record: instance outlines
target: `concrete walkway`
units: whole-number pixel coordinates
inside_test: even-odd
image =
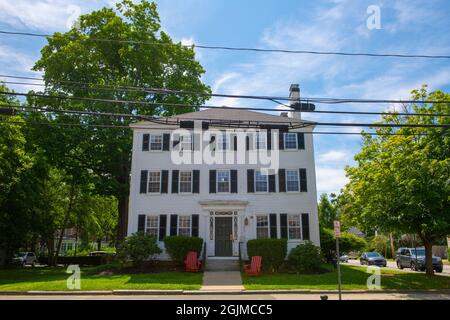
[[[205,291],[240,291],[244,289],[242,282],[241,275],[239,271],[207,271],[204,273],[202,286],[200,290]]]

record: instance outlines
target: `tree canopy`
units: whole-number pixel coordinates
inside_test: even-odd
[[[440,238],[450,233],[450,135],[448,130],[436,127],[429,128],[411,127],[396,128],[377,128],[378,136],[365,135],[361,152],[355,156],[358,166],[346,169],[350,180],[345,189],[343,197],[344,215],[364,230],[368,228],[385,232],[417,233],[424,244],[427,254],[427,273],[432,273],[431,258],[431,246]],[[450,112],[450,95],[440,91],[428,93],[425,86],[420,89],[412,91],[413,100],[430,101],[440,101],[449,103],[433,103],[412,105],[404,110],[430,114]],[[427,124],[450,124],[450,117],[438,116],[402,116],[395,114],[383,117],[382,123]],[[387,133],[396,135],[382,135]]]

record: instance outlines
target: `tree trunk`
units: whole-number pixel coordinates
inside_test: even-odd
[[[101,238],[99,239],[97,239],[97,250],[100,251],[101,250],[101,246],[102,242]]]
[[[395,252],[394,239],[392,233],[393,232],[389,233],[390,242],[391,258],[395,258]]]
[[[432,261],[432,242],[425,236],[421,236],[421,238],[424,244],[425,250],[425,254],[426,270],[426,274],[429,275],[433,275],[434,273],[434,271]]]
[[[117,232],[117,237],[116,241],[120,241],[124,239],[125,238],[127,234],[128,222],[128,193],[124,194],[126,195],[121,195],[118,200],[118,208],[119,218]]]

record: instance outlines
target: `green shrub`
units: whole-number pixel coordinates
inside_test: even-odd
[[[262,256],[262,267],[264,271],[269,272],[276,272],[279,268],[283,262],[286,256],[287,252],[287,239],[255,239],[247,241],[247,252],[249,257],[258,256]]]
[[[315,273],[321,270],[322,259],[319,247],[315,246],[312,242],[308,241],[303,244],[299,245],[290,251],[288,258],[289,266],[293,268],[298,273]]]
[[[177,261],[181,265],[183,264],[186,256],[189,251],[196,251],[200,255],[202,248],[203,243],[203,239],[198,237],[178,236],[169,236],[164,238],[165,247],[172,260]]]
[[[352,234],[348,232],[341,232],[341,237],[339,241],[340,253],[358,252],[364,250],[368,243],[362,238]],[[321,253],[328,263],[329,262],[336,258],[336,241],[334,237],[334,231],[330,229],[320,229],[320,233]]]
[[[161,253],[161,251],[157,244],[155,237],[146,234],[142,232],[138,232],[133,234],[125,239],[118,247],[117,253],[117,257],[123,264],[131,260],[134,266],[139,266],[146,260],[152,259],[154,255]]]

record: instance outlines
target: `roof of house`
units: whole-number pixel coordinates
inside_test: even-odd
[[[310,121],[297,119],[295,118],[273,115],[267,113],[251,111],[238,108],[225,108],[223,109],[208,109],[176,115],[168,117],[161,117],[160,121],[175,121],[177,122],[183,120],[202,120],[207,121],[226,120],[232,122],[249,122],[261,124],[283,124],[287,125],[291,124],[296,125],[304,123],[314,125],[314,122]],[[138,125],[152,124],[153,123],[148,121],[138,122]]]

